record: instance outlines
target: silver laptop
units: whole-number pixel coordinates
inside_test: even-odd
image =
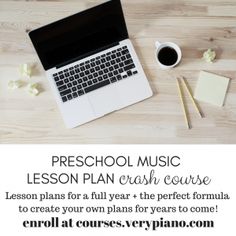
[[[112,112],[123,108],[143,100],[153,95],[147,79],[130,40],[129,39],[125,21],[120,0],[112,0],[107,2],[37,29],[30,32],[29,35],[43,66],[65,123],[66,127],[73,128],[101,117]]]

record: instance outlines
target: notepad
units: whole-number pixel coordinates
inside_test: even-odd
[[[199,77],[197,85],[195,91],[194,98],[200,101],[208,103],[214,105],[219,106],[223,106],[224,104],[225,99],[230,79],[225,77],[206,72],[202,71],[201,70]]]

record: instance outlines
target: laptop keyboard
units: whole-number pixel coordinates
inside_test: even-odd
[[[93,91],[100,88],[119,81],[130,77],[134,75],[138,74],[138,72],[128,49],[127,46],[125,46],[91,59],[79,64],[54,74],[53,73],[53,77],[55,81],[63,102],[66,102]]]

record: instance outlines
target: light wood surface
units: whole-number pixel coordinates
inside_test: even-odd
[[[70,130],[65,128],[41,66],[33,49],[26,33],[29,30],[85,9],[104,1],[96,0],[76,0],[74,1],[0,1],[0,143],[130,143],[165,143],[182,143],[186,144],[195,143],[211,144],[220,143],[236,143],[236,20],[236,0],[230,0],[134,0],[122,0],[130,37],[135,47],[155,95],[147,100],[77,128]],[[199,104],[206,117],[201,119],[192,105],[191,101],[186,94],[186,99],[190,117],[193,128],[189,131],[186,127],[176,85],[175,76],[184,76],[194,91],[200,70],[204,70],[231,78],[230,85],[224,107],[220,108],[203,103]],[[154,56],[154,43],[157,39],[162,42],[172,41],[178,44],[183,50],[183,61],[177,68],[170,71],[161,71],[156,64]],[[24,88],[13,91],[7,89],[7,81],[19,78],[18,68],[19,64],[28,62],[37,64],[32,81],[41,83],[43,91],[38,97],[32,97],[28,95]],[[213,64],[208,64],[201,59],[202,53],[209,48],[214,48],[217,53],[217,61]]]

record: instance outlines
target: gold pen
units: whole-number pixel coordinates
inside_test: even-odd
[[[185,87],[188,93],[195,108],[197,112],[201,118],[204,118],[204,115],[201,110],[198,104],[194,98],[188,85],[184,77],[181,77],[181,80]]]
[[[183,94],[179,79],[180,78],[176,78],[178,90],[179,91],[179,95],[181,102],[181,103],[183,110],[186,124],[188,129],[191,129],[191,126],[187,111],[186,105],[183,97]]]

